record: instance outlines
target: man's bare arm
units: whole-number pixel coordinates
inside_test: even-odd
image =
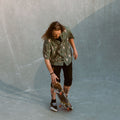
[[[49,72],[51,73],[55,72],[53,70],[49,59],[46,59],[44,60]]]
[[[70,40],[69,38],[69,41],[73,49],[73,53],[74,59],[77,59],[78,55],[78,53],[75,45],[74,40],[72,37]]]
[[[45,63],[47,67],[49,72],[50,72],[51,78],[53,84],[57,82],[56,79],[59,79],[56,75],[53,70],[49,59],[45,59]]]

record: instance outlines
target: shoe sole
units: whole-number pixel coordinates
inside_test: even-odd
[[[55,112],[59,111],[58,110],[52,107],[50,107],[50,110]]]

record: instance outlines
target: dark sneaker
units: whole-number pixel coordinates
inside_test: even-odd
[[[57,112],[58,111],[57,108],[57,103],[55,102],[51,102],[50,105],[50,110],[53,110],[51,111]]]

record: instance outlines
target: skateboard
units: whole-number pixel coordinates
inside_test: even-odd
[[[55,90],[56,94],[57,94],[60,101],[60,103],[59,107],[62,108],[62,106],[65,110],[70,111],[72,110],[72,107],[68,99],[65,94],[64,90],[62,88],[61,84],[58,82],[54,84],[53,87]]]

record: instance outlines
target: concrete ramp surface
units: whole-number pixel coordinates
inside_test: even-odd
[[[37,1],[29,0],[0,0],[0,120],[51,120],[55,119],[60,120],[71,120],[75,119],[86,120],[120,120],[120,113],[119,115],[120,108],[120,46],[119,48],[120,40],[120,13],[119,15],[120,7],[120,1],[118,0],[71,0],[35,0]],[[78,52],[79,56],[77,60],[73,60],[73,84],[70,91],[69,96],[70,101],[74,108],[73,112],[66,112],[60,111],[56,113],[49,110],[50,96],[50,77],[47,69],[44,63],[42,54],[42,50],[43,40],[40,38],[45,31],[50,23],[56,20],[60,21],[63,25],[69,26],[75,37],[75,42]],[[61,73],[62,83],[63,85],[63,78]],[[57,102],[59,105],[59,101],[57,98]]]

